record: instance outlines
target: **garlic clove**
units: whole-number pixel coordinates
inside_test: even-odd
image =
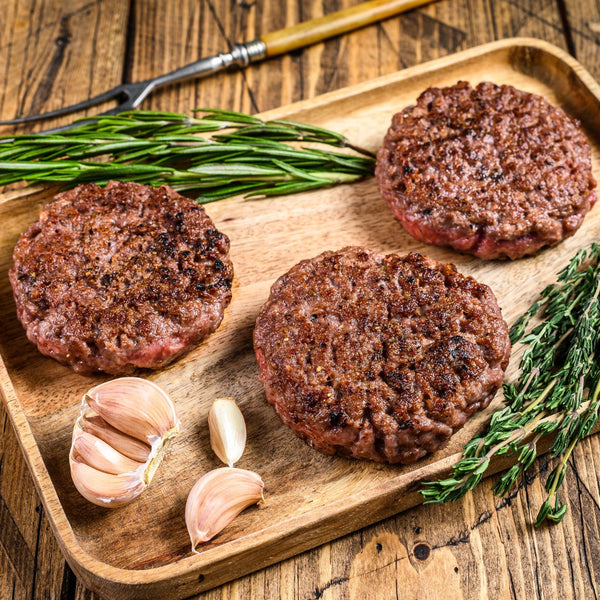
[[[231,468],[241,457],[246,445],[246,427],[243,415],[233,398],[221,398],[214,401],[209,412],[208,419],[211,446],[216,455]]]
[[[107,443],[93,435],[81,429],[81,426],[76,424],[73,437],[72,450],[71,450],[73,458],[103,472],[114,474],[125,473],[135,471],[144,468],[144,463],[136,462],[120,453]]]
[[[109,425],[103,418],[98,415],[91,416],[83,415],[79,420],[80,427],[87,432],[102,440],[114,448],[118,448],[119,452],[125,456],[135,461],[145,463],[150,456],[151,448],[148,444],[130,436]]]
[[[97,505],[112,508],[122,506],[132,501],[144,491],[146,484],[140,477],[139,473],[131,472],[119,474],[106,473],[76,460],[71,460],[71,473],[73,481],[79,493],[89,501]]]
[[[139,440],[147,442],[151,445],[156,444],[158,440],[171,436],[178,431],[179,425],[174,406],[168,395],[157,385],[147,380],[135,377],[123,377],[103,383],[89,390],[83,400],[109,424],[123,432]]]
[[[263,481],[259,475],[251,471],[228,467],[223,467],[209,472],[199,479],[190,492],[186,503],[185,518],[187,528],[189,533],[193,552],[198,544],[208,541],[220,532],[241,512],[249,506],[263,500]]]

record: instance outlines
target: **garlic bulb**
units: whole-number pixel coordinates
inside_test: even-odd
[[[185,519],[191,542],[193,552],[198,544],[208,541],[220,532],[241,512],[249,506],[263,500],[263,481],[259,475],[251,471],[236,468],[224,467],[207,472],[194,486],[188,496],[185,512]]]
[[[150,482],[160,462],[167,441],[176,435],[180,427],[173,403],[165,392],[154,383],[137,377],[125,377],[103,383],[89,390],[83,397],[80,415],[74,426],[71,449],[69,457],[72,478],[76,488],[86,499],[100,506],[113,507],[122,506],[139,496]]]
[[[246,428],[244,418],[233,398],[221,398],[214,401],[209,412],[208,419],[211,446],[216,455],[231,468],[241,457],[246,445]]]

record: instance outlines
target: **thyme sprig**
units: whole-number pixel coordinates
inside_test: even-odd
[[[22,181],[62,183],[66,187],[92,181],[102,185],[113,179],[157,185],[166,184],[181,192],[194,196],[202,203],[238,195],[246,197],[284,195],[342,183],[350,183],[374,173],[374,158],[372,153],[353,145],[341,134],[318,127],[283,120],[265,121],[247,114],[215,109],[199,109],[195,117],[177,113],[152,111],[129,111],[118,115],[85,118],[74,128],[58,133],[20,135],[0,138],[0,186]]]
[[[494,413],[485,433],[475,437],[464,446],[462,457],[453,467],[451,475],[444,480],[425,482],[421,491],[426,503],[455,501],[479,484],[494,455],[514,455],[515,463],[494,483],[493,490],[496,495],[505,495],[537,458],[537,445],[541,437],[551,434],[555,436],[550,448],[551,457],[559,459],[545,484],[547,496],[538,512],[536,527],[546,520],[558,522],[564,517],[568,506],[559,499],[558,491],[564,480],[569,458],[579,441],[585,437],[597,423],[600,406],[600,368],[596,359],[600,354],[600,247],[596,243],[575,253],[568,265],[557,275],[557,281],[543,290],[540,297],[513,326],[510,333],[512,345],[518,342],[526,346],[520,362],[520,372],[516,382],[504,384],[505,406]]]

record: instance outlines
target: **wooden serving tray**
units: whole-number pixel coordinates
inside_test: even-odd
[[[69,476],[68,455],[72,429],[84,390],[107,378],[82,376],[39,354],[28,341],[17,319],[7,275],[16,239],[51,198],[54,190],[18,190],[0,196],[0,310],[2,315],[0,381],[2,395],[54,531],[72,569],[89,588],[109,598],[180,598],[197,593],[278,561],[418,504],[421,498],[417,491],[422,480],[443,476],[456,459],[463,444],[483,427],[502,399],[498,396],[486,412],[474,416],[443,450],[411,467],[389,466],[325,456],[310,449],[285,427],[265,399],[252,349],[252,325],[273,281],[299,260],[348,245],[364,245],[383,252],[418,251],[440,261],[454,262],[460,270],[493,287],[509,325],[520,315],[577,249],[596,239],[600,221],[600,208],[594,208],[575,236],[537,256],[513,262],[486,262],[448,250],[418,243],[402,230],[379,195],[374,178],[356,184],[300,195],[264,200],[226,200],[206,207],[218,228],[230,237],[235,276],[233,299],[219,330],[189,355],[162,371],[145,375],[166,389],[175,401],[183,426],[148,490],[136,501],[122,509],[103,509],[87,503],[76,491]],[[540,94],[581,120],[592,146],[596,178],[600,177],[600,88],[588,73],[567,54],[543,41],[518,38],[489,44],[347,89],[269,112],[264,118],[286,118],[342,131],[353,143],[376,151],[394,113],[410,103],[428,86],[452,85],[461,78],[474,84],[487,79]],[[265,481],[266,507],[248,509],[197,554],[192,554],[184,521],[184,507],[189,489],[204,472],[221,465],[208,444],[207,412],[214,398],[233,395],[244,413],[248,428],[248,446],[238,466],[258,471]],[[508,374],[514,373],[518,360],[514,356]]]

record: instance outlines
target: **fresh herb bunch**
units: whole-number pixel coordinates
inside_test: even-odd
[[[156,185],[166,184],[179,191],[196,197],[200,204],[238,195],[253,196],[269,196],[289,194],[341,183],[350,183],[374,173],[374,156],[368,151],[352,146],[343,135],[321,128],[282,120],[265,122],[255,117],[241,113],[212,109],[199,109],[200,117],[193,118],[183,114],[152,111],[130,111],[115,115],[84,118],[79,125],[63,132],[0,137],[0,186],[20,181],[63,183],[67,187],[91,181],[102,185],[113,179]],[[331,147],[348,150],[343,152],[333,151]]]
[[[577,443],[591,431],[598,419],[600,387],[600,367],[596,358],[600,350],[600,247],[596,243],[576,253],[567,266],[558,274],[557,281],[543,291],[540,298],[510,329],[511,344],[521,341],[526,347],[520,363],[520,373],[516,382],[504,386],[506,406],[493,414],[486,433],[472,439],[464,448],[461,460],[455,464],[449,478],[439,481],[426,482],[421,492],[427,503],[452,501],[461,497],[479,483],[494,455],[515,455],[515,464],[496,481],[493,490],[496,495],[505,495],[532,464],[537,456],[537,443],[542,436],[556,434],[550,450],[552,456],[560,459],[546,481],[547,497],[539,511],[536,522],[537,527],[546,519],[559,523],[568,507],[558,499],[558,489],[564,480],[568,460]],[[534,318],[537,324],[530,326]]]

